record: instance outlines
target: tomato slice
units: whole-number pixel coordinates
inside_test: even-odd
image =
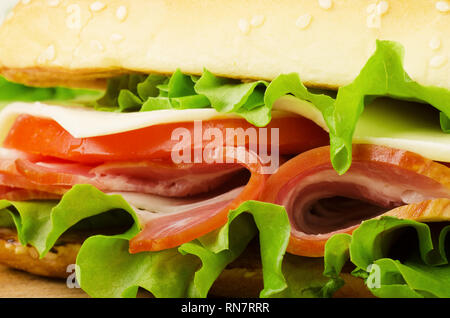
[[[178,128],[186,128],[194,137],[194,122],[188,122],[157,125],[116,134],[85,138],[76,138],[71,135],[54,120],[26,115],[20,115],[16,120],[2,146],[23,151],[32,154],[38,154],[83,163],[98,163],[116,161],[133,161],[169,158],[173,147],[180,141],[171,139],[173,131]],[[281,155],[296,154],[329,143],[328,134],[313,122],[300,116],[274,118],[268,126],[268,133],[267,140],[270,148],[271,134],[271,128],[279,128],[279,150]],[[218,128],[226,136],[226,128],[240,128],[244,130],[253,126],[243,119],[216,119],[202,122],[203,133],[207,128]],[[207,145],[209,141],[204,141],[203,146]],[[245,142],[248,147],[248,141],[246,137]]]

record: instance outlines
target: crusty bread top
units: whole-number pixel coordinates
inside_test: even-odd
[[[405,48],[405,69],[413,79],[423,84],[450,88],[450,1],[425,0],[162,0],[33,0],[21,1],[7,19],[0,31],[0,69],[3,74],[16,81],[37,85],[56,85],[94,86],[103,84],[102,79],[124,72],[171,73],[178,68],[187,73],[200,74],[205,67],[215,74],[237,78],[272,79],[281,73],[298,72],[306,85],[334,88],[347,84],[355,78],[375,48],[375,39],[386,39],[400,42]]]

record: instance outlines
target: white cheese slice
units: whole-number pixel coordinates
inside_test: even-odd
[[[376,144],[409,151],[417,153],[432,160],[446,162],[450,162],[450,134],[444,133],[441,129],[439,121],[439,112],[429,105],[402,101],[385,98],[379,98],[366,107],[357,124],[353,138],[353,143]],[[279,99],[274,105],[274,109],[290,111],[310,119],[327,131],[329,131],[322,116],[320,111],[309,102],[302,101],[292,96],[286,96]]]
[[[389,99],[377,99],[365,109],[356,127],[353,142],[382,145],[415,152],[436,161],[450,162],[450,135],[441,131],[439,121],[439,115],[431,106]],[[0,144],[3,142],[16,118],[21,114],[27,114],[52,119],[57,122],[73,136],[77,138],[82,138],[113,134],[137,129],[159,124],[226,118],[236,118],[236,115],[220,113],[211,108],[178,110],[161,110],[149,112],[125,113],[102,112],[87,108],[50,105],[42,103],[31,103],[15,102],[5,107],[0,113]],[[313,121],[324,129],[328,130],[320,111],[310,103],[291,96],[284,96],[275,102],[273,116],[284,116],[288,113],[294,113],[305,117]]]
[[[210,108],[177,110],[159,110],[148,112],[142,112],[124,113],[97,111],[91,108],[84,107],[51,105],[38,102],[33,103],[15,102],[6,106],[0,113],[0,144],[4,140],[17,117],[22,114],[28,114],[33,116],[52,119],[59,124],[75,138],[83,138],[114,134],[156,125],[180,122],[188,122],[196,120],[207,120],[225,118],[241,118],[236,115],[218,112],[214,109]],[[286,112],[276,110],[273,116],[283,116]]]
[[[176,110],[162,110],[147,112],[122,113],[97,111],[93,109],[84,107],[50,105],[38,102],[33,103],[15,102],[5,107],[0,113],[0,140],[2,143],[12,125],[17,117],[22,114],[28,114],[34,116],[52,119],[57,122],[75,138],[82,138],[113,134],[142,128],[154,125],[178,122],[187,122],[197,120],[207,120],[215,118],[236,117],[232,115],[219,113],[215,110],[210,108],[198,109]]]
[[[383,145],[394,148],[408,150],[422,155],[435,161],[450,162],[450,134],[443,132],[440,125],[439,118],[439,112],[429,105],[416,103],[397,101],[390,99],[379,99],[365,109],[357,124],[353,140],[354,143],[363,143]]]

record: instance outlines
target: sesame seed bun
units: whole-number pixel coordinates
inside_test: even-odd
[[[351,0],[285,0],[281,1],[263,0],[136,0],[132,1],[114,0],[102,1],[82,0],[34,0],[25,4],[19,3],[0,30],[0,71],[8,78],[18,82],[41,86],[56,85],[98,87],[103,85],[106,78],[122,73],[136,72],[151,73],[172,73],[179,67],[184,73],[199,74],[206,68],[215,74],[230,77],[250,79],[272,79],[281,73],[298,72],[306,85],[319,87],[334,88],[351,83],[374,50],[376,39],[397,41],[405,47],[405,69],[414,80],[422,84],[450,88],[450,37],[449,2],[424,0],[359,1]]]

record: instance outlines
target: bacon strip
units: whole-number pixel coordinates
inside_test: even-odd
[[[262,196],[262,200],[285,206],[290,220],[292,229],[288,252],[298,255],[316,257],[322,256],[327,239],[336,233],[351,233],[364,220],[395,212],[396,217],[411,219],[423,214],[417,213],[421,202],[435,202],[434,199],[450,199],[450,168],[412,153],[380,146],[366,145],[354,145],[352,166],[346,174],[340,176],[333,170],[329,157],[329,147],[321,147],[304,153],[292,159],[282,166],[277,173],[270,177]]]

